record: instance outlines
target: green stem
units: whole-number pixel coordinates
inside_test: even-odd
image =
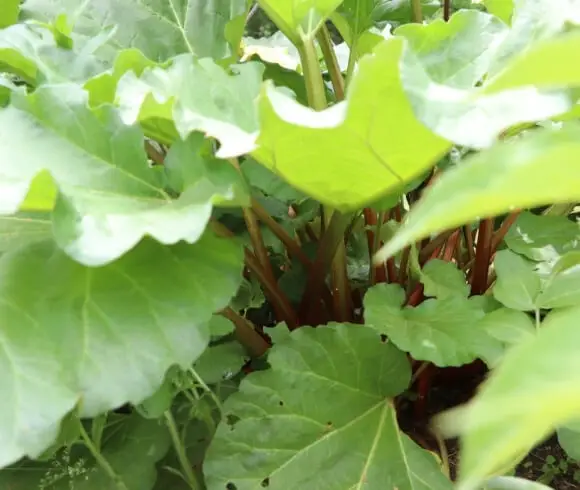
[[[164,414],[177,457],[184,473],[186,482],[187,482],[189,487],[193,490],[198,490],[199,487],[198,482],[193,472],[193,470],[187,457],[185,449],[180,438],[175,420],[171,412],[168,409]]]
[[[324,84],[318,58],[313,40],[305,37],[301,39],[301,43],[297,47],[300,56],[301,66],[303,71],[306,87],[309,106],[315,110],[319,111],[327,108],[327,103]]]
[[[303,294],[301,302],[300,311],[307,317],[310,310],[316,303],[319,298],[327,276],[330,267],[339,247],[344,245],[344,238],[345,232],[351,223],[354,213],[349,213],[343,214],[335,211],[332,215],[322,239],[320,240],[317,255],[310,273],[307,280],[307,286]]]
[[[223,415],[223,408],[222,404],[220,400],[214,391],[210,389],[208,385],[205,382],[193,368],[189,368],[190,373],[201,388],[207,393],[208,393],[213,400],[221,415]]]
[[[81,423],[80,430],[81,439],[97,463],[114,483],[117,490],[128,490],[128,488],[119,475],[115,471],[109,463],[103,456],[93,442],[82,425]]]
[[[349,87],[353,76],[356,62],[356,54],[358,47],[357,45],[358,37],[355,37],[352,42],[350,49],[347,67],[346,74],[346,87]]]
[[[421,0],[411,0],[413,17],[413,22],[418,23],[422,23],[423,21],[422,9]]]
[[[336,98],[339,101],[344,99],[345,95],[345,85],[330,35],[327,27],[324,25],[320,30],[317,36],[318,41],[321,48],[334,90]]]
[[[318,111],[325,109],[327,104],[323,80],[313,40],[304,36],[301,40],[301,44],[297,47],[299,52],[306,85],[307,96],[310,107]],[[350,286],[348,280],[346,266],[346,250],[342,234],[332,256],[331,264],[332,292],[335,316],[338,321],[348,321],[351,315],[350,300]],[[327,225],[333,220],[335,212],[327,208],[323,210]],[[319,298],[320,291],[317,286],[317,298]]]

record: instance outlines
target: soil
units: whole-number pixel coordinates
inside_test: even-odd
[[[417,418],[414,399],[416,393],[410,393],[407,397],[403,397],[398,400],[399,423],[402,429],[419,444],[428,449],[439,453],[438,444],[430,434],[428,428],[429,419],[436,414],[453,407],[467,402],[475,393],[478,385],[483,381],[485,374],[465,377],[448,376],[444,375],[433,379],[427,400],[425,413],[421,420]],[[556,490],[580,490],[580,462],[569,459],[559,444],[555,434],[534,448],[522,462],[516,467],[515,475],[533,481],[539,482],[549,486]],[[459,445],[457,439],[445,440],[448,456],[451,478],[455,479],[459,462]]]

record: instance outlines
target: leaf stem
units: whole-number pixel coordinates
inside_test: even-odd
[[[317,38],[323,54],[325,62],[329,72],[330,77],[334,90],[335,95],[337,100],[340,101],[345,98],[345,83],[339,65],[330,35],[327,27],[324,24],[317,34]]]
[[[312,261],[308,258],[299,245],[286,231],[278,222],[273,219],[257,200],[253,199],[251,200],[252,209],[259,220],[271,230],[274,234],[285,246],[289,254],[299,260],[305,267],[308,271],[312,266]]]
[[[245,254],[245,261],[247,266],[260,282],[264,288],[264,292],[277,314],[279,321],[284,321],[290,329],[296,328],[299,324],[297,315],[285,294],[283,293],[274,277],[265,273],[256,257],[253,253],[246,249]]]
[[[493,232],[493,218],[487,218],[482,220],[479,226],[475,260],[471,285],[471,295],[478,295],[482,294],[486,291],[488,278],[491,254],[491,247]]]
[[[128,488],[124,482],[94,444],[81,423],[80,428],[80,434],[83,442],[97,463],[114,483],[117,490],[128,490]]]
[[[418,23],[422,23],[423,21],[422,9],[421,0],[411,0],[412,8],[412,16],[413,22]]]
[[[445,22],[449,21],[451,12],[451,0],[443,0],[443,18]]]
[[[336,321],[348,321],[351,317],[352,310],[351,305],[350,285],[347,277],[346,260],[346,250],[344,242],[344,234],[338,240],[331,256],[331,274],[332,294]],[[299,52],[306,85],[308,101],[311,108],[318,111],[325,109],[327,104],[323,80],[313,40],[304,36],[297,47]],[[334,218],[337,213],[340,219],[340,212],[327,208],[323,210],[325,216],[324,221],[327,226]],[[317,283],[317,293],[316,298],[320,297],[320,284]],[[321,241],[320,246],[323,246]]]
[[[175,452],[178,458],[181,467],[184,473],[186,481],[191,490],[198,490],[199,488],[198,482],[194,474],[186,453],[184,446],[180,438],[175,420],[171,412],[168,409],[164,414],[169,432],[174,446]]]
[[[260,357],[268,350],[269,346],[267,342],[256,330],[251,322],[247,319],[233,310],[232,308],[226,307],[219,313],[223,316],[231,321],[235,327],[235,333],[238,340],[248,351],[252,357]]]
[[[327,103],[324,84],[320,68],[316,51],[313,40],[307,37],[303,37],[300,43],[296,46],[298,50],[305,81],[308,103],[311,108],[318,111],[325,109],[327,107]]]

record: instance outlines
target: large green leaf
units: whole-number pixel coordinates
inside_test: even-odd
[[[17,22],[20,8],[21,0],[4,0],[0,6],[0,28],[4,28],[9,26]]]
[[[156,463],[163,458],[170,446],[170,436],[166,428],[157,421],[146,420],[136,415],[115,415],[110,418],[110,428],[105,429],[101,454],[125,484],[128,490],[152,490],[157,477]],[[66,490],[107,490],[116,488],[116,484],[104,471],[85,448],[79,445],[70,450],[64,450],[58,453],[53,461],[45,463],[24,462],[0,471],[0,487],[12,490],[31,490],[35,489]]]
[[[106,267],[88,268],[74,262],[48,242],[38,242],[6,253],[0,257],[0,313],[2,317],[0,359],[0,391],[4,394],[0,410],[0,467],[13,462],[25,455],[35,457],[50,445],[58,433],[60,419],[79,402],[82,416],[92,416],[128,402],[139,403],[154,392],[161,384],[166,371],[173,363],[188,367],[203,351],[209,340],[207,324],[213,312],[226,306],[240,284],[242,264],[242,249],[230,241],[206,235],[195,244],[165,247],[152,240],[146,240],[124,257]]]
[[[287,37],[295,43],[299,43],[301,38],[306,37],[313,37],[322,24],[334,11],[342,2],[342,0],[258,0],[258,4],[267,15]]]
[[[449,169],[425,193],[422,199],[413,209],[396,236],[377,253],[376,260],[381,261],[401,250],[406,245],[437,231],[446,229],[488,216],[500,214],[518,208],[524,208],[551,203],[568,203],[580,200],[580,188],[575,184],[580,178],[580,167],[574,163],[580,155],[580,126],[570,124],[558,130],[540,129],[529,133],[514,141],[502,142],[490,149],[465,159],[462,165]]]
[[[457,88],[470,89],[485,75],[499,47],[507,34],[508,28],[496,18],[488,14],[474,10],[462,10],[453,15],[448,23],[439,19],[427,24],[407,24],[396,29],[395,35],[405,37],[409,42],[409,46],[416,54],[429,77],[434,82]]]
[[[508,72],[506,81],[502,83],[503,73],[499,74],[499,80],[489,80],[485,75],[489,73],[497,59],[509,34],[504,24],[487,14],[476,11],[461,11],[453,15],[450,23],[441,21],[426,25],[415,25],[397,30],[397,34],[408,35],[418,53],[411,49],[406,52],[401,65],[401,75],[403,83],[417,117],[436,133],[458,144],[481,149],[490,146],[504,130],[516,124],[544,119],[564,113],[571,108],[574,101],[567,93],[555,91],[539,91],[530,87],[539,78],[550,78],[552,84],[542,84],[553,90],[560,85],[553,80],[564,77],[562,71],[572,71],[568,69],[557,70],[550,76],[538,75],[538,66],[546,58],[532,53],[535,63],[514,76]],[[568,65],[568,59],[558,55],[559,62],[549,61],[550,65]]]
[[[201,236],[210,217],[213,203],[236,198],[237,183],[223,181],[228,163],[222,161],[202,169],[196,166],[197,180],[191,180],[178,199],[172,200],[165,190],[165,179],[160,168],[149,168],[143,146],[143,136],[138,128],[123,125],[113,107],[105,106],[94,112],[87,107],[87,95],[77,85],[43,86],[32,95],[12,101],[17,107],[11,106],[0,111],[0,213],[11,214],[17,210],[26,196],[32,179],[44,170],[50,173],[60,192],[53,213],[54,235],[62,248],[79,262],[92,265],[107,263],[129,250],[146,234],[166,244],[184,240],[193,243]],[[180,161],[182,166],[201,165],[192,150],[190,159]],[[29,144],[30,134],[34,134],[34,145]]]
[[[45,240],[51,237],[52,231],[50,217],[47,213],[19,213],[9,216],[0,216],[0,253],[8,251],[12,249],[32,242]]]
[[[258,118],[255,106],[262,80],[263,67],[260,63],[254,62],[231,66],[228,72],[209,59],[197,60],[185,54],[175,59],[168,69],[157,68],[146,69],[139,78],[132,72],[126,73],[119,82],[117,94],[123,120],[129,125],[137,121],[144,127],[145,132],[163,143],[171,143],[177,134],[170,135],[158,134],[159,119],[166,124],[173,124],[183,139],[192,131],[200,131],[219,140],[221,146],[217,155],[225,158],[249,153],[254,148],[258,129]]]
[[[507,24],[510,24],[514,8],[514,0],[482,0],[488,12],[498,17]]]
[[[422,489],[450,489],[451,484],[438,469],[435,458],[412,442],[397,426],[395,410],[390,399],[405,389],[410,379],[409,364],[404,354],[388,342],[383,342],[377,332],[365,326],[333,324],[325,327],[300,329],[275,344],[269,355],[270,370],[250,374],[240,385],[240,391],[229,398],[224,406],[225,419],[220,425],[208,452],[204,467],[208,490],[235,488],[245,490],[267,487],[273,490],[325,487],[329,489],[362,488],[374,489],[397,488],[401,490]]]
[[[87,49],[82,50],[78,49],[70,50],[58,46],[50,30],[36,25],[16,24],[0,30],[0,71],[7,71],[20,77],[33,86],[43,82],[84,81],[104,70],[103,64]]]
[[[483,359],[490,367],[495,367],[501,360],[507,350],[528,340],[535,335],[536,329],[533,321],[526,313],[507,308],[500,308],[486,314],[486,315],[479,323],[478,327],[483,329],[492,337],[498,340],[502,346],[495,351],[488,351]]]
[[[354,209],[379,198],[390,190],[408,182],[436,163],[449,147],[449,143],[433,134],[417,121],[401,86],[399,64],[404,44],[403,39],[389,39],[378,45],[373,54],[362,59],[356,76],[353,81],[346,101],[339,103],[324,111],[316,112],[299,104],[289,96],[266,85],[260,101],[260,117],[261,129],[258,141],[259,148],[252,154],[257,160],[280,175],[292,185],[323,203],[342,209]]]
[[[509,250],[502,250],[497,253],[494,262],[494,266],[497,277],[493,290],[494,297],[503,304],[508,307],[516,310],[525,311],[532,311],[538,308],[536,301],[541,289],[541,280],[534,268],[534,264]]]
[[[403,289],[398,285],[379,284],[369,289],[364,298],[364,314],[366,323],[387,336],[399,348],[410,353],[414,359],[429,361],[439,366],[458,366],[471,362],[480,357],[494,356],[500,346],[499,342],[488,334],[478,321],[484,318],[485,312],[476,298],[468,299],[459,295],[448,296],[443,299],[428,299],[416,307],[402,307],[405,297]]]
[[[461,433],[462,455],[460,466],[460,490],[474,490],[488,476],[522,456],[559,426],[576,419],[580,410],[580,357],[578,353],[580,334],[578,327],[580,307],[551,312],[543,323],[538,335],[509,351],[503,360],[480,388],[478,394],[467,406],[458,408],[444,415],[440,423],[447,433]]]
[[[539,41],[544,41],[554,37],[567,30],[571,24],[579,25],[580,13],[580,4],[573,0],[515,0],[513,14],[511,21],[511,28],[491,69],[491,75],[501,73],[513,57],[531,48]],[[535,76],[544,77],[546,72],[538,67],[534,70]]]
[[[426,296],[435,297],[442,299],[449,297],[456,296],[467,298],[469,294],[469,287],[465,279],[464,273],[453,263],[437,259],[433,259],[428,261],[420,272],[420,277],[421,281],[424,285],[424,292]]]
[[[565,254],[556,262],[552,265],[542,264],[538,265],[508,250],[504,250],[497,253],[494,263],[497,279],[493,292],[496,299],[510,308],[523,311],[558,308],[573,306],[580,304],[580,252],[576,251]]]
[[[177,54],[189,52],[199,56],[206,56],[218,59],[231,55],[231,51],[225,36],[225,29],[229,21],[246,12],[246,2],[242,0],[103,0],[96,3],[79,0],[26,0],[23,6],[24,16],[45,20],[51,20],[64,11],[74,19],[75,31],[83,35],[92,36],[100,32],[103,28],[112,24],[118,26],[111,43],[116,49],[135,47],[155,61],[164,61]]]
[[[562,216],[538,215],[526,211],[521,214],[509,230],[505,238],[506,245],[513,251],[537,262],[547,262],[553,264],[564,254],[571,251],[580,250],[580,224]]]

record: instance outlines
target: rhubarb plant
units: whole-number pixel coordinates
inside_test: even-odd
[[[571,460],[580,458],[580,205],[579,66],[573,61],[580,50],[580,2],[576,0],[409,0],[138,0],[3,0],[0,19],[0,487],[10,489],[214,490],[293,489],[546,489],[545,484],[523,478],[518,465],[535,446],[554,433]],[[277,32],[265,38],[247,30],[257,12],[270,20]]]

